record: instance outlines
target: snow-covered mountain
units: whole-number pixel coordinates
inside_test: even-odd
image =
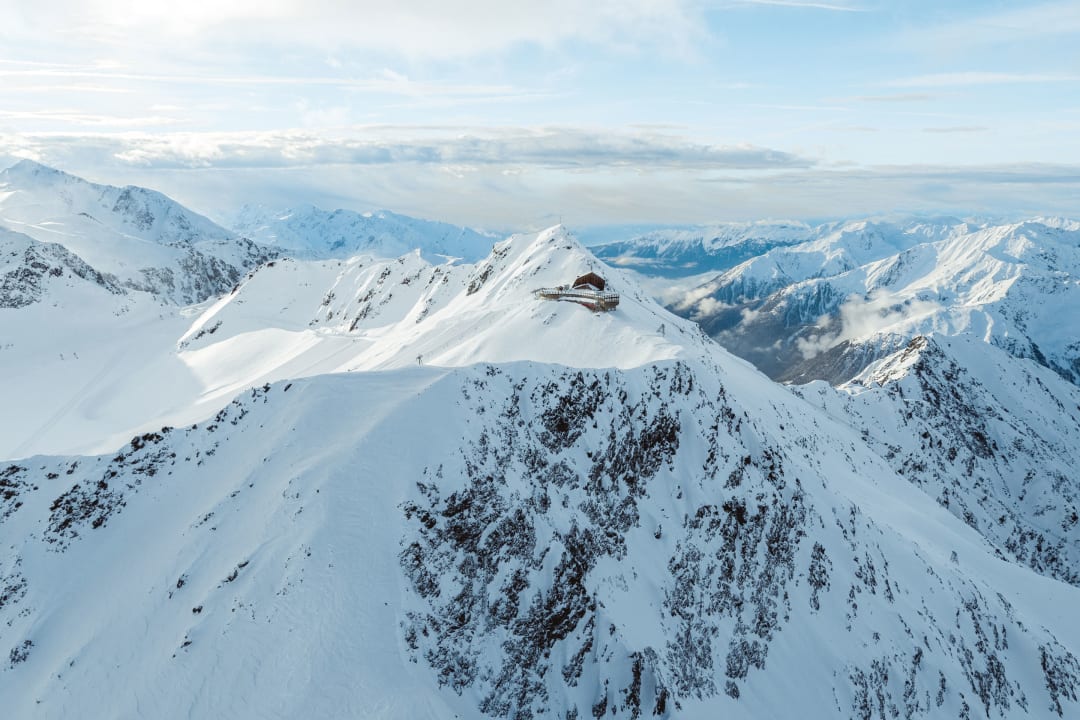
[[[814,229],[802,223],[779,221],[760,221],[751,223],[730,223],[688,228],[656,229],[629,239],[602,243],[591,248],[598,257],[611,264],[636,270],[643,274],[671,278],[681,278],[709,272],[721,272],[774,248],[800,244],[814,238]]]
[[[796,697],[802,714],[865,717],[1063,716],[1078,709],[1080,629],[1073,616],[1080,589],[997,557],[987,540],[894,472],[857,434],[717,348],[634,292],[610,316],[536,299],[529,289],[589,260],[584,250],[556,230],[499,245],[440,309],[454,315],[404,316],[396,323],[437,326],[473,312],[488,318],[459,336],[471,345],[472,359],[428,349],[423,368],[408,358],[437,339],[424,331],[397,353],[360,349],[387,369],[285,380],[250,390],[196,426],[142,433],[118,450],[99,457],[34,457],[4,467],[1,641],[11,651],[0,688],[15,716],[228,714],[232,716],[537,717],[766,717],[786,714]],[[211,339],[245,317],[238,308],[253,303],[265,273],[286,272],[286,263],[259,271],[201,320],[223,320]],[[511,316],[479,341],[473,337],[501,314]],[[400,326],[383,339],[394,346],[408,343]],[[555,365],[511,357],[546,353]],[[662,336],[652,325],[659,316],[671,324]]]
[[[0,314],[0,320],[16,340],[0,359],[9,372],[0,375],[0,388],[20,401],[21,413],[1,418],[0,458],[34,453],[98,451],[162,424],[183,425],[209,415],[237,393],[268,382],[323,373],[397,368],[420,364],[456,365],[529,359],[578,366],[624,367],[681,355],[676,337],[692,336],[698,344],[711,344],[691,322],[675,320],[619,271],[604,271],[622,297],[619,314],[594,316],[579,307],[535,300],[533,289],[566,283],[601,264],[561,229],[540,235],[518,236],[496,245],[489,257],[473,266],[450,261],[434,266],[415,252],[396,259],[365,257],[323,261],[280,260],[268,262],[248,274],[235,290],[212,302],[174,312],[136,296],[112,299],[99,288],[95,302],[81,297]],[[41,336],[40,327],[54,328],[47,338]]]
[[[115,295],[126,294],[114,277],[102,274],[58,243],[43,243],[23,234],[0,228],[0,308],[7,309],[23,308],[41,301],[49,295],[50,284],[63,283],[69,286],[88,283]]]
[[[422,362],[450,365],[532,359],[580,367],[631,366],[678,355],[680,345],[656,330],[671,318],[622,272],[608,270],[559,226],[539,234],[517,235],[495,245],[488,256],[477,264],[430,264],[417,251],[392,260],[360,256],[347,260],[313,261],[284,260],[267,264],[252,272],[239,287],[207,310],[180,341],[181,348],[193,351],[271,331],[294,338],[273,340],[277,348],[343,343],[332,347],[337,369],[378,369]],[[620,313],[595,315],[557,303],[536,301],[534,290],[566,283],[593,269],[604,273],[621,297]],[[699,345],[706,342],[692,322],[681,322],[671,326],[674,335],[692,334]],[[559,341],[569,335],[577,338],[573,344]]]
[[[261,206],[248,205],[242,208],[232,224],[236,233],[264,245],[279,249],[283,254],[306,259],[348,258],[360,254],[367,254],[383,257],[396,257],[419,248],[425,258],[436,262],[441,257],[457,257],[469,262],[475,262],[485,257],[498,237],[493,235],[445,223],[414,218],[382,210],[362,213],[346,210],[324,211],[309,204],[284,211],[274,211]]]
[[[1036,363],[969,337],[923,337],[868,367],[848,386],[782,387],[710,341],[693,321],[672,316],[637,285],[635,273],[607,267],[560,227],[499,242],[478,262],[431,262],[419,250],[393,258],[273,259],[249,270],[221,296],[180,309],[97,268],[73,248],[1,231],[4,342],[0,342],[0,423],[0,658],[0,696],[10,717],[611,718],[818,717],[888,718],[1065,717],[1080,713],[1078,462],[1080,391]],[[600,273],[622,300],[612,313],[542,299],[534,290],[568,283],[588,270]],[[967,276],[988,298],[1011,269],[1005,261]],[[971,235],[957,228],[892,246],[894,254]],[[838,275],[889,261],[871,246]],[[103,254],[131,238],[102,235]],[[1075,229],[1063,224],[1059,261]],[[971,258],[1005,252],[991,241]]]
[[[278,254],[273,250],[236,236],[154,190],[130,186],[124,188],[96,184],[26,159],[0,172],[0,227],[27,235],[43,243],[60,244],[90,266],[125,289],[151,293],[168,302],[178,304],[200,302],[230,289],[246,270]]]
[[[850,223],[818,239],[797,246],[774,249],[718,275],[671,302],[674,310],[697,319],[709,334],[774,377],[802,381],[821,378],[837,383],[850,379],[871,362],[905,346],[910,339],[921,334],[973,334],[1019,357],[1031,357],[1073,382],[1080,381],[1080,315],[1061,311],[1080,302],[1080,223],[1050,218],[1000,225],[976,225],[960,222],[901,224]]]
[[[983,534],[1005,556],[1074,585],[1080,585],[1080,482],[1080,389],[1031,360],[1017,358],[970,335],[948,336],[916,337],[906,348],[875,362],[852,381],[834,389],[822,381],[792,388],[795,392],[861,432],[866,441],[901,476],[914,483],[960,519]]]
[[[311,360],[284,361],[281,368],[263,358],[252,362],[262,373],[247,368],[249,358],[218,364],[219,354],[177,352],[177,342],[206,308],[186,305],[192,302],[212,302],[235,287],[248,270],[279,252],[240,238],[151,190],[97,185],[26,160],[0,173],[0,393],[16,412],[0,413],[0,456],[13,457],[42,452],[84,452],[111,446],[158,417],[179,423],[202,416],[243,388],[301,371]],[[337,272],[330,271],[327,287],[314,289],[310,307],[317,308]],[[204,370],[202,358],[217,369]],[[312,348],[305,358],[318,356]]]

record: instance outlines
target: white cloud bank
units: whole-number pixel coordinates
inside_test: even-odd
[[[796,347],[805,359],[811,359],[843,342],[865,340],[877,334],[888,332],[890,328],[917,320],[941,310],[941,305],[932,301],[911,298],[901,299],[884,291],[877,291],[865,296],[853,295],[848,297],[839,309],[839,318],[835,321],[827,317],[822,319],[818,326],[822,332],[810,338],[797,338]],[[835,330],[831,329],[835,323],[839,325]]]
[[[283,208],[302,203],[362,210],[386,208],[407,214],[496,229],[546,226],[562,220],[572,226],[637,223],[705,223],[778,217],[809,220],[896,212],[1075,216],[1080,183],[1080,165],[1009,164],[968,167],[926,166],[834,167],[810,157],[760,147],[711,145],[691,138],[645,129],[613,132],[584,128],[517,128],[365,126],[329,135],[323,131],[196,133],[0,133],[0,168],[24,156],[103,183],[143,185],[164,191],[190,207],[224,221],[244,202]]]
[[[390,128],[370,126],[335,133],[302,130],[222,133],[19,134],[0,137],[0,154],[29,158],[61,166],[100,166],[132,165],[150,168],[282,168],[319,165],[385,165],[392,164],[510,166],[593,169],[606,167],[756,170],[812,167],[814,160],[786,152],[746,145],[712,145],[677,136],[648,132],[622,133],[573,128]]]

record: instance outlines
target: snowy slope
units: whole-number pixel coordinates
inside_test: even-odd
[[[906,348],[871,365],[853,381],[835,389],[820,381],[792,390],[863,433],[864,439],[901,475],[992,542],[1003,555],[1071,584],[1080,584],[1080,389],[1032,361],[1016,358],[969,335],[916,337]]]
[[[155,295],[126,288],[115,276],[101,273],[58,244],[39,242],[25,235],[0,229],[0,395],[4,400],[4,412],[0,414],[0,457],[18,457],[36,452],[93,447],[118,427],[130,428],[132,420],[163,411],[179,398],[198,391],[185,382],[186,370],[175,354],[168,351],[191,322],[190,310],[179,309]]]
[[[277,252],[238,237],[153,190],[130,186],[122,188],[96,184],[25,159],[0,172],[0,227],[23,233],[41,242],[61,244],[98,271],[115,277],[126,288],[150,292],[178,305],[199,302],[228,290],[246,270],[274,256]]]
[[[867,369],[856,386],[783,388],[709,341],[695,324],[664,312],[624,271],[609,269],[558,226],[498,243],[477,264],[431,263],[416,251],[396,258],[274,259],[248,272],[229,293],[183,309],[82,269],[78,255],[15,233],[1,233],[4,278],[18,278],[20,291],[0,316],[17,341],[0,351],[0,392],[20,414],[4,414],[5,437],[19,437],[0,469],[0,696],[11,717],[510,717],[834,717],[876,718],[1067,717],[1080,713],[1080,637],[1075,474],[1080,400],[1074,388],[1030,362],[959,339],[924,341]],[[991,238],[956,268],[988,255],[1000,258],[966,277],[973,293],[1013,292],[1012,259],[1046,251]],[[540,299],[534,289],[566,283],[593,269],[622,297],[611,314]],[[888,270],[872,245],[846,253],[853,272],[900,278],[888,286],[907,288],[928,273]],[[959,258],[948,232],[928,245]],[[1058,266],[1074,229],[1062,224]]]
[[[537,234],[515,236],[495,245],[489,256],[475,265],[428,263],[416,252],[391,260],[363,256],[341,261],[280,260],[258,268],[234,291],[207,309],[178,341],[178,357],[205,388],[198,400],[199,408],[219,404],[246,387],[280,379],[325,373],[388,369],[419,365],[460,366],[483,362],[533,360],[582,367],[630,367],[686,355],[690,346],[699,354],[711,344],[692,323],[671,317],[622,274],[605,268],[559,226]],[[596,315],[578,305],[538,300],[534,290],[566,283],[592,269],[603,273],[622,300],[616,312]]]
[[[323,376],[251,390],[198,427],[145,434],[105,457],[35,458],[0,469],[3,488],[0,640],[9,660],[0,673],[0,692],[14,717],[387,717],[782,717],[794,707],[805,717],[1066,717],[1078,711],[1080,629],[1074,617],[1080,590],[996,558],[981,537],[900,477],[844,427],[719,351],[710,358],[660,362],[620,371],[518,363]]]
[[[514,236],[495,245],[490,254],[476,265],[449,263],[432,265],[415,252],[390,260],[362,256],[340,261],[307,262],[287,260],[262,266],[229,295],[208,310],[180,342],[187,349],[210,347],[250,333],[271,330],[311,339],[296,342],[345,341],[352,347],[340,359],[341,368],[378,368],[415,364],[419,354],[427,364],[458,365],[484,361],[532,359],[578,366],[631,366],[675,356],[681,351],[675,343],[657,332],[660,325],[672,319],[626,276],[603,266],[559,225],[542,233]],[[593,269],[608,277],[613,290],[622,294],[617,312],[595,315],[577,305],[539,301],[534,290],[566,283]],[[701,345],[700,333],[691,323],[675,321],[672,333],[691,333]],[[576,335],[577,340],[569,346],[562,338]]]
[[[477,265],[427,263],[416,252],[391,260],[366,257],[324,261],[278,260],[260,266],[220,300],[179,310],[131,296],[119,308],[71,299],[0,314],[0,323],[15,345],[1,356],[0,389],[18,399],[21,412],[1,418],[0,457],[19,457],[38,452],[100,452],[150,428],[191,423],[208,415],[244,389],[274,381],[323,373],[392,368],[422,364],[448,366],[530,359],[584,367],[625,367],[686,355],[685,344],[701,350],[711,344],[692,323],[671,317],[620,271],[607,270],[560,227],[538,234],[516,236],[497,245],[490,255]],[[537,300],[532,290],[568,282],[594,268],[607,276],[623,300],[615,313],[596,315],[577,305]],[[37,329],[53,328],[47,337]]]
[[[461,258],[468,262],[475,262],[486,256],[497,237],[470,229],[439,222],[417,219],[383,210],[362,213],[345,210],[327,211],[308,205],[278,212],[259,206],[248,205],[241,209],[232,225],[237,234],[278,249],[287,255],[307,259],[347,258],[360,254],[367,254],[383,257],[396,257],[419,248],[425,258],[437,262],[441,256]]]
[[[796,247],[774,250],[721,274],[674,303],[674,309],[697,319],[708,333],[736,353],[751,360],[775,378],[802,380],[822,378],[835,382],[847,380],[871,362],[904,346],[914,336],[927,333],[976,335],[1018,357],[1033,358],[1074,382],[1080,381],[1080,315],[1061,311],[1080,302],[1080,223],[1042,218],[1015,224],[974,226],[968,224],[911,226],[900,232],[865,227],[856,234],[846,230]]]

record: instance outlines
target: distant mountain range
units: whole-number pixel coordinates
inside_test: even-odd
[[[594,245],[591,249],[601,258],[613,265],[637,270],[646,275],[676,278],[724,270],[775,248],[798,244],[810,240],[814,235],[814,229],[802,223],[761,221],[753,223],[733,223],[701,227],[670,229],[658,228],[633,238]]]
[[[457,257],[473,263],[486,255],[498,237],[443,223],[416,219],[384,211],[361,213],[344,210],[324,211],[310,205],[281,213],[250,205],[238,212],[233,230],[228,230],[153,190],[130,186],[122,188],[92,183],[66,173],[26,160],[0,172],[0,227],[44,243],[58,243],[124,289],[147,291],[172,304],[196,303],[229,290],[247,270],[274,257],[285,256],[307,259],[347,258],[362,254],[393,258],[418,248],[429,259]]]
[[[485,257],[498,237],[466,228],[408,217],[383,210],[362,213],[346,210],[325,211],[309,205],[282,211],[273,211],[263,207],[250,205],[242,208],[233,222],[234,232],[294,257],[312,259],[348,258],[362,253],[393,258],[419,248],[426,258],[433,260],[456,257],[471,263]]]
[[[732,267],[685,281],[670,281],[660,293],[672,311],[694,319],[725,347],[752,362],[776,379],[804,381],[821,378],[837,384],[850,379],[875,360],[906,345],[914,336],[934,332],[949,335],[969,332],[1019,357],[1033,358],[1075,384],[1080,378],[1080,315],[1061,311],[1080,302],[1080,222],[1058,219],[1039,219],[998,225],[946,219],[887,222],[856,221],[814,228],[812,239],[796,244],[773,247]],[[661,253],[671,245],[653,239],[653,246]]]
[[[278,254],[273,250],[237,236],[155,191],[130,186],[122,188],[97,184],[27,160],[0,172],[0,227],[40,242],[59,244],[122,290],[146,291],[171,304],[197,303],[231,289],[246,270]],[[7,279],[23,271],[27,265],[9,266],[3,270]]]

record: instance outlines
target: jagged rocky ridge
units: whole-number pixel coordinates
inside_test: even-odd
[[[874,364],[850,383],[833,390],[822,383],[793,387],[793,391],[860,430],[865,440],[901,475],[959,518],[986,537],[1001,554],[1041,573],[1075,585],[1080,581],[1080,391],[1047,369],[967,337],[918,337],[902,350]]]
[[[381,707],[392,717],[441,717],[453,712],[501,717],[761,717],[789,710],[793,692],[806,714],[851,717],[1065,717],[1074,709],[1080,682],[1077,629],[1069,612],[1080,591],[994,558],[982,539],[896,475],[852,434],[742,366],[706,361],[668,361],[633,370],[586,370],[524,363],[312,378],[251,390],[204,424],[140,435],[115,454],[94,458],[34,458],[2,468],[4,565],[0,641],[11,652],[0,686],[12,709],[42,717],[135,711],[168,718],[220,697],[241,717],[304,709],[312,717],[338,716],[361,707]],[[115,667],[122,672],[131,696],[103,692]],[[441,417],[418,445],[411,433],[420,417]],[[274,648],[254,675],[240,672],[259,648]],[[289,679],[299,656],[314,673],[306,680]]]

